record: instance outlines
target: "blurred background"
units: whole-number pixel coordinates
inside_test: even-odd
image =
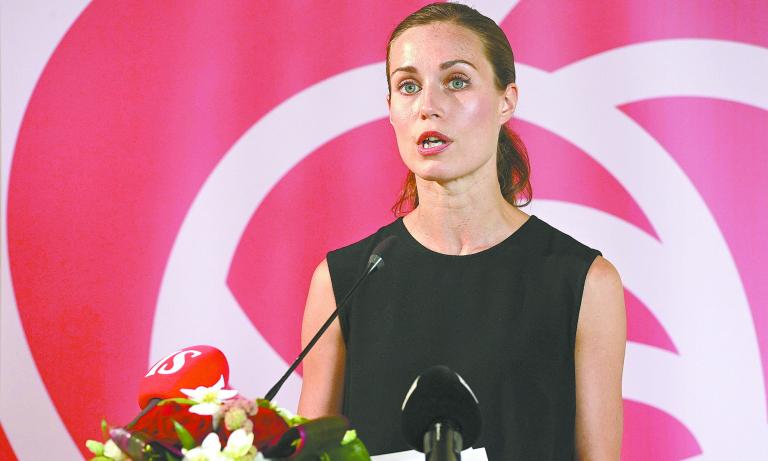
[[[216,345],[229,357],[232,385],[249,397],[263,396],[298,353],[301,316],[312,270],[328,251],[352,243],[395,219],[390,210],[405,176],[388,118],[384,64],[386,42],[395,24],[427,2],[81,1],[2,1],[2,316],[0,320],[0,459],[83,459],[86,439],[99,437],[99,422],[126,423],[138,412],[137,385],[151,364],[178,348],[198,344]],[[628,313],[628,342],[624,378],[625,416],[623,460],[768,459],[767,367],[768,363],[768,195],[764,183],[768,173],[768,5],[765,1],[465,1],[499,23],[509,38],[516,57],[520,102],[512,125],[529,148],[534,200],[524,209],[604,253],[623,276]],[[302,375],[295,373],[275,400],[295,410]]]

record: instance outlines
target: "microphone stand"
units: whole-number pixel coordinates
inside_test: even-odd
[[[302,351],[287,371],[273,387],[269,391],[264,398],[271,401],[291,374],[298,366],[322,335],[339,315],[340,310],[344,308],[348,300],[362,282],[381,265],[383,267],[383,259],[377,254],[372,254],[369,260],[369,263],[365,273],[358,280],[318,331]]]
[[[463,440],[461,432],[455,430],[451,424],[436,421],[424,435],[424,452],[426,461],[460,461],[463,447]]]

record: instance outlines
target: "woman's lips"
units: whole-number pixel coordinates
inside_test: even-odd
[[[435,155],[443,151],[449,147],[452,143],[452,141],[447,141],[449,142],[444,142],[435,146],[426,148],[422,144],[418,144],[417,147],[418,152],[422,155],[427,156]]]
[[[429,156],[438,154],[444,151],[452,143],[452,139],[438,131],[434,130],[431,130],[422,132],[417,141],[417,149],[420,154],[424,156]]]

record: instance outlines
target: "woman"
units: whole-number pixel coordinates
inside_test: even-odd
[[[479,397],[484,429],[476,445],[485,447],[490,459],[543,460],[619,460],[622,426],[621,381],[626,333],[622,283],[615,268],[597,252],[518,208],[530,190],[526,152],[505,125],[511,119],[517,102],[513,56],[505,35],[495,23],[467,6],[449,3],[429,5],[406,18],[393,32],[387,50],[388,106],[400,153],[410,173],[397,208],[412,206],[413,210],[362,241],[330,253],[313,274],[303,322],[302,341],[306,343],[361,273],[374,246],[389,234],[399,237],[384,256],[387,266],[369,279],[304,362],[304,381],[298,411],[305,416],[345,413],[373,454],[407,450],[400,434],[400,403],[414,377],[433,364],[445,364],[460,373]]]

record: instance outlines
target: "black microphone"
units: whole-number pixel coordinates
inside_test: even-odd
[[[384,266],[384,261],[381,255],[388,249],[397,238],[394,234],[385,238],[375,246],[369,259],[368,263],[362,276],[357,281],[337,306],[331,315],[321,327],[304,349],[301,352],[287,371],[269,391],[264,398],[271,401],[278,392],[291,373],[295,370],[315,344],[336,318],[351,296],[362,282],[372,273]]]
[[[477,398],[464,380],[455,372],[442,364],[430,368],[416,378],[406,396],[402,406],[402,423],[403,435],[411,447],[425,454],[426,461],[460,461],[462,448],[472,446],[478,439],[481,429],[481,417]]]

